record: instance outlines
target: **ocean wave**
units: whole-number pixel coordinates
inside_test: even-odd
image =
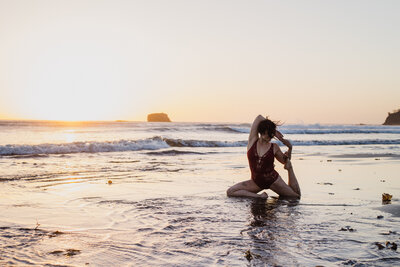
[[[3,156],[26,155],[66,154],[75,153],[85,153],[108,152],[128,151],[149,150],[155,150],[170,147],[161,137],[154,137],[152,138],[137,140],[122,140],[116,141],[94,142],[79,142],[55,144],[22,145],[6,145],[0,146],[0,155]]]
[[[277,128],[284,134],[299,135],[327,135],[332,134],[336,135],[345,134],[400,134],[400,127],[359,127],[355,126],[343,127],[306,127],[302,127],[285,126]],[[246,125],[236,125],[219,125],[217,126],[213,125],[209,125],[198,128],[198,130],[211,131],[231,133],[246,134],[250,133],[250,126]]]
[[[250,133],[251,123],[175,123],[163,124],[140,122],[73,122],[51,121],[0,121],[0,128],[6,130],[27,129],[34,129],[39,128],[43,129],[65,127],[69,129],[72,127],[76,133],[87,133],[85,132],[95,133],[98,131],[138,131],[153,132],[156,136],[158,132],[194,132],[199,131],[204,132],[208,132],[240,134],[246,134]],[[326,135],[333,134],[337,135],[344,134],[400,134],[400,126],[366,125],[346,125],[312,124],[285,124],[277,128],[284,134],[297,135]]]
[[[400,128],[398,129],[283,129],[280,131],[284,134],[290,134],[309,135],[313,135],[334,134],[400,134]]]
[[[0,146],[0,156],[23,157],[27,156],[42,157],[51,154],[91,153],[106,152],[140,151],[145,150],[159,150],[169,148],[196,147],[210,148],[237,147],[243,147],[247,146],[247,141],[225,141],[203,140],[192,140],[165,138],[158,136],[150,138],[137,140],[125,140],[96,142],[92,141],[88,142],[79,142],[55,144],[21,145],[4,145]],[[384,140],[370,139],[368,140],[292,140],[293,145],[298,146],[319,146],[352,145],[400,145],[400,139]],[[161,153],[170,154],[178,154],[187,153],[184,151],[172,150],[170,151],[161,151]],[[282,145],[279,141],[277,144]]]
[[[41,156],[53,154],[91,153],[106,152],[138,151],[145,150],[156,150],[174,147],[241,147],[247,145],[247,141],[232,142],[224,141],[191,140],[174,139],[168,138],[163,138],[159,136],[154,136],[156,137],[138,140],[124,140],[112,141],[96,142],[92,141],[88,142],[79,142],[55,144],[20,145],[4,145],[0,146],[0,156],[9,156],[30,155]]]
[[[400,139],[386,140],[373,139],[369,139],[367,140],[318,140],[302,141],[296,140],[298,141],[292,141],[293,145],[302,146],[329,146],[340,145],[338,146],[345,145],[399,145],[400,143]]]
[[[288,125],[288,126],[277,127],[283,134],[312,135],[347,134],[400,134],[400,127],[396,127],[374,126],[369,127],[363,126],[364,127],[356,126],[340,127],[336,126],[326,127],[317,127],[314,125],[307,127],[298,126],[296,127]],[[233,133],[250,133],[250,125],[234,125],[208,126],[200,129],[210,131],[215,131]]]
[[[245,146],[247,145],[247,141],[239,141],[235,142],[223,141],[219,141],[199,140],[192,140],[174,139],[166,138],[164,139],[163,139],[169,146],[174,147],[240,147]]]
[[[312,135],[339,134],[400,134],[400,127],[396,126],[382,126],[378,125],[370,126],[346,125],[323,125],[316,124],[312,125],[284,125],[277,128],[284,134]],[[200,131],[201,130],[222,132],[235,133],[250,133],[251,124],[226,124],[218,125],[213,125],[198,125]]]
[[[313,135],[344,134],[400,134],[400,129],[283,129],[279,129],[284,135],[288,134],[295,135],[293,134],[300,135]],[[250,133],[250,128],[248,127],[223,126],[216,127],[209,127],[198,129],[201,130],[222,132],[243,134],[244,133]]]
[[[316,127],[317,128],[309,127],[305,128],[303,127],[299,127],[293,128],[293,126],[284,126],[277,128],[284,134],[310,135],[340,134],[400,134],[400,127],[356,127],[352,126],[346,127],[330,127],[326,128],[324,127],[320,128]],[[199,130],[215,131],[231,133],[250,133],[250,126],[246,125],[225,125],[217,126],[213,125],[202,128]]]
[[[203,124],[199,125],[175,125],[175,127],[154,127],[147,129],[153,132],[184,132],[203,131],[207,131],[205,132],[212,131],[216,132],[237,133],[249,133],[250,131],[250,127],[243,126],[239,125],[216,125],[206,124]]]
[[[208,154],[210,153],[206,153],[191,151],[184,151],[172,149],[168,150],[156,151],[146,152],[147,155],[161,155],[168,156],[183,155],[192,154],[199,155]]]
[[[220,131],[230,133],[248,133],[250,132],[250,128],[246,127],[230,126],[213,126],[215,127],[210,127],[204,128],[202,129],[209,131]]]

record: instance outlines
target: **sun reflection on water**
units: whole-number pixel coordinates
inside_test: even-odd
[[[71,143],[75,141],[76,139],[76,135],[75,131],[77,130],[69,129],[71,130],[65,130],[63,134],[64,139],[67,143]]]

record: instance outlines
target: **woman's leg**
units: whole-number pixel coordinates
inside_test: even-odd
[[[300,198],[301,193],[300,192],[300,188],[292,167],[290,160],[287,160],[287,162],[285,165],[285,169],[287,169],[289,178],[288,180],[288,184],[287,185],[279,175],[278,179],[271,185],[270,189],[277,193],[280,197],[291,198]]]
[[[300,196],[295,192],[294,192],[292,188],[286,184],[280,176],[279,176],[277,180],[271,185],[270,189],[275,192],[281,197],[288,198],[300,198]]]
[[[288,185],[292,188],[294,192],[298,194],[300,198],[301,193],[299,184],[295,175],[294,172],[292,165],[290,160],[287,160],[286,165],[285,163],[284,167],[288,172]]]
[[[234,185],[227,190],[227,196],[232,197],[249,197],[266,198],[269,196],[265,193],[260,194],[256,194],[262,190],[262,189],[255,184],[253,180],[246,180],[248,181],[241,182]]]

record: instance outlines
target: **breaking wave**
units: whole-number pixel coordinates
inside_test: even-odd
[[[0,146],[0,156],[22,156],[26,155],[37,156],[45,156],[51,154],[92,153],[105,152],[139,151],[146,150],[157,150],[169,148],[192,147],[207,147],[211,148],[236,147],[245,147],[248,141],[224,141],[202,140],[190,140],[166,138],[156,136],[151,138],[136,140],[125,140],[96,142],[92,141],[88,142],[79,142],[55,144],[20,145],[4,145]],[[309,140],[305,141],[293,140],[292,143],[296,146],[318,146],[351,145],[400,145],[400,139],[385,140],[373,139],[367,140]],[[172,150],[172,152],[161,152],[164,153],[177,154],[186,152],[177,152],[177,150]]]
[[[236,142],[220,141],[192,140],[170,139],[157,136],[155,137],[138,140],[126,140],[112,141],[96,142],[92,141],[88,142],[79,142],[55,144],[22,145],[4,145],[0,146],[0,156],[32,155],[41,156],[39,155],[56,154],[87,153],[108,152],[136,151],[147,150],[156,150],[174,147],[237,147],[246,146],[247,142],[243,141]]]
[[[53,154],[87,153],[106,152],[131,151],[146,150],[155,150],[169,147],[169,145],[159,137],[154,137],[152,138],[137,140],[122,140],[116,141],[94,142],[79,142],[55,144],[22,145],[6,145],[0,146],[0,155],[4,156],[21,155],[30,155]]]

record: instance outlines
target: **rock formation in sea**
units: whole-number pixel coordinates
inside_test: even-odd
[[[384,125],[400,125],[400,108],[399,110],[395,111],[392,113],[388,113],[388,116],[383,124]]]
[[[171,122],[167,114],[163,113],[150,113],[152,114],[148,114],[147,119],[148,122]]]

